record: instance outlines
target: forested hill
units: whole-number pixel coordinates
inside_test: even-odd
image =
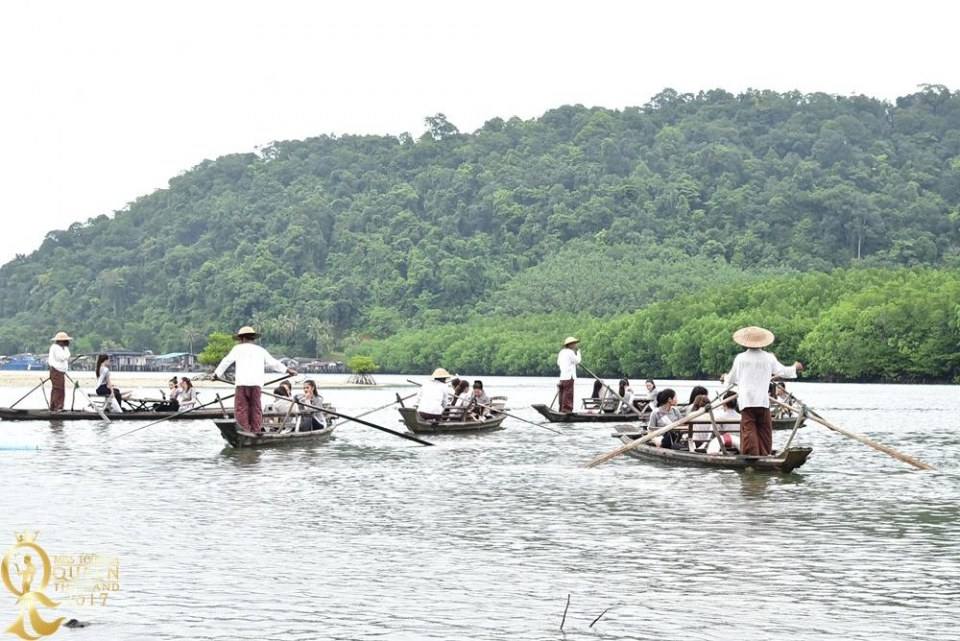
[[[272,342],[299,353],[324,352],[360,336],[381,337],[406,328],[482,314],[565,312],[614,314],[683,292],[787,270],[808,271],[860,263],[871,266],[960,263],[960,93],[931,85],[892,104],[871,98],[757,91],[736,95],[716,90],[693,95],[664,91],[643,107],[615,110],[564,105],[532,120],[494,118],[474,133],[461,133],[441,115],[429,119],[424,136],[328,136],[272,144],[257,154],[238,154],[204,162],[119,212],[50,233],[37,251],[0,268],[0,353],[41,348],[54,330],[65,328],[81,337],[81,350],[113,345],[160,350],[181,349],[211,331],[257,322]]]

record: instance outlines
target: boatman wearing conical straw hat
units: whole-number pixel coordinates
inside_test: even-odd
[[[558,385],[559,405],[560,412],[567,413],[574,412],[574,386],[576,378],[577,369],[582,357],[579,350],[579,339],[569,335],[564,341],[563,346],[558,355],[557,362],[560,372]]]
[[[768,330],[760,327],[751,326],[739,329],[733,336],[734,342],[748,349],[735,357],[731,370],[723,379],[729,387],[737,386],[738,396],[737,400],[741,410],[741,436],[740,450],[742,455],[759,456],[771,455],[772,450],[772,422],[769,397],[769,385],[773,377],[796,378],[798,372],[803,371],[803,364],[798,361],[791,366],[783,366],[772,353],[762,350],[774,342],[774,334]]]
[[[49,349],[48,358],[49,377],[51,382],[50,411],[58,412],[63,410],[65,395],[65,377],[69,366],[70,354],[69,346],[72,339],[66,332],[60,330],[51,340],[52,344]]]
[[[224,375],[229,366],[235,364],[235,421],[242,431],[257,436],[262,430],[262,418],[261,389],[264,383],[265,371],[285,372],[291,375],[296,375],[296,370],[287,367],[270,355],[268,351],[255,343],[258,335],[254,329],[248,326],[243,326],[234,337],[238,343],[223,359],[214,371],[214,378],[219,379]]]
[[[452,396],[450,388],[447,382],[451,377],[450,373],[444,368],[436,368],[431,376],[431,380],[422,386],[417,402],[417,411],[422,420],[433,421],[439,421],[442,417],[444,410],[451,404]]]

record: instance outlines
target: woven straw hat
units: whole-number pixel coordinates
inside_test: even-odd
[[[243,326],[236,332],[235,337],[238,338],[242,336],[251,336],[255,337],[259,336],[256,330],[249,326]]]
[[[578,338],[571,336],[569,336],[564,340],[563,345],[565,347],[571,344],[580,342]]]
[[[71,341],[73,340],[65,331],[59,331],[51,340],[51,342],[66,341]]]
[[[451,377],[451,375],[446,369],[442,368],[437,368],[433,372],[431,377],[435,379],[446,379]]]
[[[762,348],[767,346],[774,342],[775,337],[773,333],[764,328],[753,326],[749,326],[740,329],[733,334],[733,340],[740,345],[749,348]]]

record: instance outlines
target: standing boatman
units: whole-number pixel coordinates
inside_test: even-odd
[[[772,419],[770,410],[769,389],[771,379],[775,376],[794,379],[805,367],[798,361],[788,367],[780,363],[774,354],[761,349],[774,343],[774,334],[765,328],[751,326],[742,328],[733,334],[733,341],[748,349],[735,357],[731,370],[722,380],[730,387],[738,386],[738,404],[741,408],[740,437],[740,451],[742,455],[755,456],[769,456],[772,451]]]
[[[559,405],[560,413],[573,413],[574,405],[574,382],[576,378],[577,365],[581,362],[581,355],[579,351],[579,340],[571,336],[566,338],[557,358],[557,362],[560,372],[558,385]]]
[[[270,355],[268,351],[255,343],[259,335],[252,327],[244,326],[236,334],[234,338],[238,342],[215,369],[214,380],[220,380],[230,365],[235,364],[235,419],[238,425],[243,431],[253,435],[259,435],[262,431],[262,418],[261,389],[264,383],[264,375],[266,371],[285,372],[291,375],[297,375],[296,369],[286,367],[281,362]]]
[[[60,331],[51,339],[52,343],[48,353],[48,359],[49,376],[52,386],[49,409],[53,412],[59,412],[63,410],[65,397],[65,377],[69,366],[70,354],[69,346],[72,339],[66,332]]]

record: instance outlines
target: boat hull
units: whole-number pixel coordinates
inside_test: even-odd
[[[795,447],[769,456],[715,455],[663,448],[647,443],[629,450],[627,454],[637,459],[654,461],[665,464],[703,467],[720,469],[751,470],[759,472],[788,473],[803,465],[812,452],[812,448],[804,447]],[[620,435],[620,441],[627,445],[636,439],[632,436]],[[633,432],[633,426],[624,426],[617,432]]]
[[[321,443],[330,440],[336,426],[330,426],[324,429],[305,432],[294,431],[284,432],[267,432],[258,437],[253,437],[241,434],[235,421],[229,420],[216,420],[215,423],[223,438],[231,447],[239,449],[293,445],[303,445]]]
[[[404,425],[412,432],[419,434],[468,434],[488,432],[503,429],[502,424],[505,418],[502,414],[483,421],[424,421],[419,417],[415,408],[404,407],[399,409]]]
[[[636,414],[626,414],[614,412],[608,413],[592,413],[576,412],[566,413],[560,412],[542,404],[535,404],[531,406],[550,422],[560,423],[609,422],[621,423],[627,421],[637,421],[642,419]],[[643,413],[642,420],[646,421],[649,417],[649,413]]]

